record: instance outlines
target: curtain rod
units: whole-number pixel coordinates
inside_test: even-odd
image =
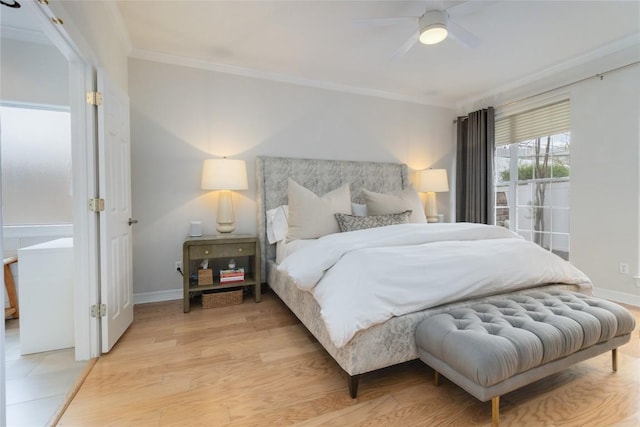
[[[507,103],[493,108],[502,108],[533,98],[561,89],[595,78],[603,79],[605,75],[634,65],[640,64],[640,61],[636,61],[631,63],[621,66],[599,73],[579,79],[569,83],[564,84],[548,90],[516,100]],[[464,116],[459,116],[458,118],[464,119],[468,118],[468,115]],[[453,123],[455,124],[458,120],[454,118]]]

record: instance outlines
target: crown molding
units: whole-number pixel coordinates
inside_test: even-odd
[[[569,85],[584,78],[595,77],[597,73],[592,73],[587,65],[598,62],[609,56],[624,52],[625,60],[612,65],[618,67],[631,64],[640,60],[640,33],[634,33],[582,55],[578,56],[506,84],[475,97],[457,103],[458,112],[469,106],[481,105],[498,100],[502,103],[515,102],[514,97],[508,95],[527,88],[536,86],[536,92],[553,90],[553,87]],[[608,70],[598,71],[603,73]],[[532,96],[531,93],[525,96]]]
[[[455,104],[453,99],[441,97],[425,97],[411,96],[368,88],[359,87],[326,81],[304,78],[288,74],[279,73],[263,70],[218,63],[175,55],[134,48],[128,56],[132,58],[181,66],[234,75],[272,81],[276,82],[346,93],[381,98],[396,101],[412,103],[429,106],[453,109]]]

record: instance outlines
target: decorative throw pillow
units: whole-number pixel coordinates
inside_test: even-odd
[[[411,210],[408,210],[401,213],[367,216],[359,216],[336,213],[335,216],[341,232],[346,232],[379,227],[391,225],[408,223]]]
[[[288,202],[289,210],[287,240],[319,238],[325,235],[340,232],[334,213],[351,214],[351,205],[349,184],[345,184],[339,188],[320,197],[289,178],[288,183]]]
[[[427,222],[423,206],[417,193],[411,186],[398,192],[388,194],[378,193],[362,189],[362,192],[366,203],[368,215],[381,215],[402,212],[410,209],[412,212],[409,218],[409,222],[414,223],[423,223]]]

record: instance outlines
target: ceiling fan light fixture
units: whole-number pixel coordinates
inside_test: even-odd
[[[435,25],[424,29],[421,33],[419,38],[420,42],[424,44],[431,45],[439,43],[446,39],[448,32],[445,26],[437,24]]]
[[[434,10],[426,12],[419,20],[420,32],[419,41],[424,44],[432,45],[442,42],[448,35],[447,25],[448,19],[448,13],[444,10]]]

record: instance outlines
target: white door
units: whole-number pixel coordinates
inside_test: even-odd
[[[123,91],[110,81],[102,70],[98,70],[98,90],[103,96],[102,105],[98,105],[98,153],[99,197],[104,199],[104,211],[100,213],[100,293],[101,303],[106,305],[106,315],[101,318],[101,330],[102,352],[108,352],[133,321],[132,258],[131,205],[130,140],[129,113],[129,98]]]

